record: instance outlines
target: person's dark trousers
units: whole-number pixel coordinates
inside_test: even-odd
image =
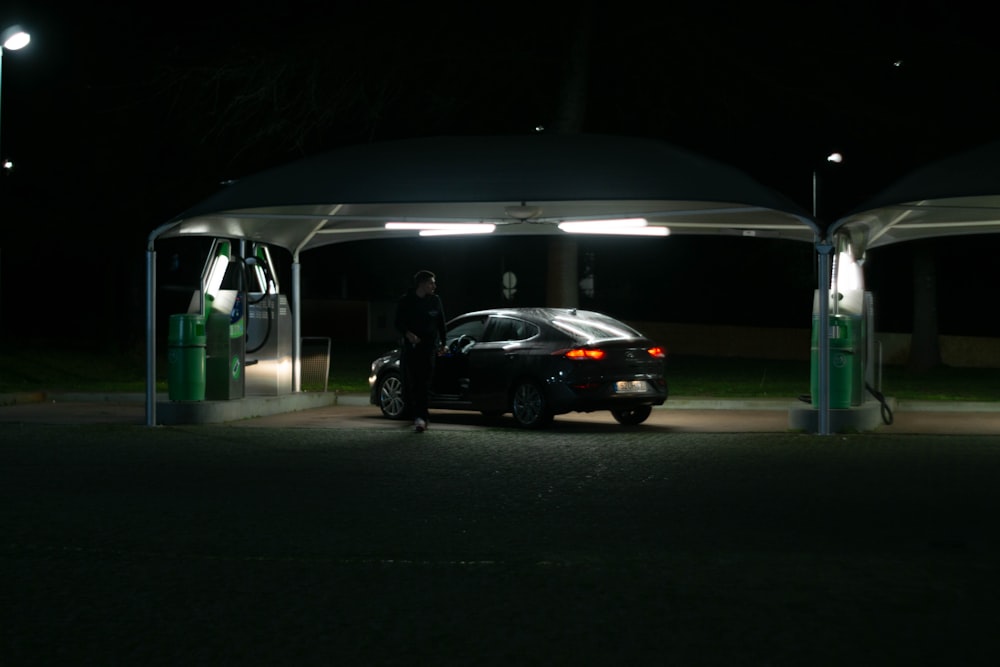
[[[434,347],[425,345],[405,345],[401,363],[404,379],[404,399],[411,412],[411,416],[415,419],[419,418],[428,421],[428,395],[430,390],[436,356]]]

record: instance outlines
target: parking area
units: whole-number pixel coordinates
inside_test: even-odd
[[[1000,504],[1000,450],[996,436],[866,434],[824,437],[782,432],[775,410],[659,410],[651,424],[625,430],[604,415],[566,417],[545,432],[481,425],[477,415],[441,413],[424,435],[378,417],[371,406],[342,406],[217,425],[140,426],[141,409],[130,423],[109,423],[112,413],[81,405],[104,423],[53,423],[52,412],[37,404],[32,414],[39,422],[0,423],[0,567],[4,581],[0,620],[0,657],[10,666],[49,664],[548,665],[682,664],[686,665],[919,664],[993,665],[996,657],[995,604],[1000,588],[995,510]]]

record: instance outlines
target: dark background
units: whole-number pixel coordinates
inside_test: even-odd
[[[172,3],[168,6],[14,1],[0,7],[0,26],[21,23],[33,33],[30,47],[3,55],[0,152],[16,164],[0,181],[0,321],[3,337],[73,336],[133,347],[143,341],[146,242],[153,229],[220,188],[223,181],[345,144],[444,134],[517,134],[566,127],[569,114],[581,131],[659,138],[737,167],[810,210],[813,172],[817,172],[819,219],[832,223],[917,165],[996,139],[998,48],[984,11],[962,2],[677,3],[652,8],[637,4],[282,3],[258,7],[234,3]],[[597,292],[580,303],[638,320],[808,326],[816,275],[809,244],[710,237],[674,237],[665,239],[581,241],[579,262],[594,264]],[[419,267],[437,270],[449,313],[499,304],[502,269],[519,274],[519,304],[542,301],[546,240],[434,240],[425,243],[367,242],[313,251],[302,258],[305,298],[391,300]],[[929,241],[938,265],[940,333],[997,336],[997,325],[985,314],[993,281],[989,269],[1000,245],[997,235]],[[869,288],[876,294],[880,330],[908,331],[912,317],[912,243],[873,250],[866,268]],[[158,245],[161,264],[183,259],[179,276],[200,270],[199,251]],[[568,72],[586,72],[583,95],[567,105]],[[833,149],[846,155],[841,166],[824,162]]]

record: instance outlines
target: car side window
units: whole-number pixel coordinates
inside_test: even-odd
[[[486,327],[486,317],[477,317],[459,321],[452,324],[448,329],[446,343],[449,344],[464,335],[475,341],[483,340],[484,331]]]
[[[538,333],[538,329],[534,324],[520,319],[507,317],[495,317],[490,319],[485,334],[487,342],[516,341],[527,340]]]
[[[515,324],[514,329],[514,337],[511,339],[519,341],[529,339],[538,333],[538,327],[532,323],[522,320],[514,320]]]

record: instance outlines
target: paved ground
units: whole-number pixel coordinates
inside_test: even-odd
[[[0,407],[0,661],[1,665],[647,665],[994,665],[1000,644],[995,635],[1000,599],[1000,432],[951,434],[890,432],[906,420],[873,434],[822,436],[788,433],[776,410],[657,410],[647,426],[625,430],[603,415],[561,418],[546,432],[528,432],[461,413],[437,413],[430,432],[419,435],[361,405],[336,407],[220,425],[144,427],[141,405],[127,419],[120,407],[97,403]],[[968,424],[974,411],[959,413],[955,426]]]
[[[687,399],[672,398],[665,406],[655,409],[651,417],[641,428],[666,432],[785,432],[789,430],[788,407],[794,399],[749,400]],[[100,423],[145,424],[144,397],[140,395],[54,394],[44,400],[39,396],[18,404],[0,406],[0,423],[96,424]],[[1000,434],[1000,403],[969,403],[934,401],[910,402],[902,401],[891,414],[891,424],[882,424],[877,432],[887,434]],[[310,428],[332,426],[393,429],[403,425],[382,418],[364,395],[341,396],[339,405],[232,422],[236,426],[255,427]],[[575,413],[556,417],[556,428],[596,428],[621,429],[607,412],[589,414]],[[476,413],[435,411],[435,429],[474,429],[491,426]],[[514,427],[507,416],[499,422]]]

